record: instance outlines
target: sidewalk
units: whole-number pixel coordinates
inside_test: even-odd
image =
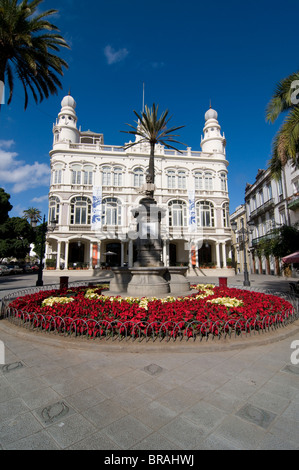
[[[32,449],[47,450],[74,449],[101,450],[108,456],[113,452],[145,450],[160,451],[175,451],[185,454],[198,450],[281,449],[298,450],[299,412],[299,365],[292,363],[299,355],[292,347],[292,342],[299,339],[299,321],[285,328],[239,341],[233,339],[224,342],[165,343],[95,342],[84,340],[73,340],[17,328],[3,319],[0,323],[0,338],[5,346],[5,365],[0,367],[0,446],[3,450]],[[272,288],[287,291],[289,280],[267,276],[251,276],[252,286]],[[242,275],[227,279],[229,285],[242,285]],[[7,290],[5,284],[1,284],[0,298]],[[24,287],[26,280],[18,279],[17,284]],[[205,284],[219,280],[206,277]],[[32,277],[27,283],[35,284]],[[14,290],[11,283],[8,290]]]

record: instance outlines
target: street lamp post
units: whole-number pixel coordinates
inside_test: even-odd
[[[241,234],[242,238],[242,242],[244,255],[244,278],[243,285],[246,286],[250,286],[249,274],[248,269],[247,263],[246,242],[249,238],[249,234],[252,233],[253,229],[253,225],[254,224],[250,223],[247,225],[251,228],[247,229],[244,226],[244,221],[242,217],[241,222],[241,229],[237,231],[237,223],[235,222],[232,223],[231,226],[235,233],[237,233]],[[246,240],[245,236],[246,237],[247,235],[248,239]]]
[[[36,286],[42,286],[44,285],[43,280],[43,261],[45,250],[45,248],[46,234],[48,230],[53,231],[55,228],[57,221],[55,220],[51,221],[50,225],[47,227],[45,223],[45,214],[43,218],[43,223],[41,227],[41,231],[42,239],[41,237],[40,256],[40,260],[38,274],[38,278],[36,282]],[[32,226],[35,230],[37,225],[37,220],[33,218],[32,225]]]

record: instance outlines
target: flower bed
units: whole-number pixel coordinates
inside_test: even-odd
[[[172,338],[221,337],[232,334],[239,335],[247,334],[252,331],[263,330],[283,324],[294,316],[293,305],[280,297],[239,289],[200,284],[192,287],[197,289],[197,293],[184,297],[169,297],[162,299],[152,298],[112,297],[106,296],[102,285],[93,288],[83,287],[44,291],[18,298],[11,302],[8,307],[10,316],[18,318],[31,328],[37,328],[48,331],[56,331],[66,334],[85,335],[89,337],[114,338]]]

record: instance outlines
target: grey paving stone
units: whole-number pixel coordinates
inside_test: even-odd
[[[68,447],[67,450],[107,450],[111,451],[116,450],[122,450],[119,446],[100,431],[95,433],[94,433],[86,438]]]
[[[120,403],[116,400],[112,400],[108,399],[94,406],[93,406],[86,410],[82,411],[82,415],[89,419],[99,430],[119,419],[128,413],[121,407]]]
[[[123,449],[128,449],[135,445],[146,437],[152,433],[152,429],[148,427],[136,418],[132,416],[127,415],[114,422],[103,429],[102,432],[119,446]]]
[[[189,420],[181,416],[179,416],[166,425],[159,429],[159,433],[163,435],[166,439],[173,443],[176,447],[190,450],[194,450],[200,448],[202,444],[203,439],[205,436],[205,432]]]
[[[89,421],[82,416],[77,414],[64,418],[59,422],[52,425],[47,428],[47,431],[61,448],[64,449],[86,438],[91,434],[97,431],[96,427],[92,425]]]
[[[182,417],[187,418],[199,427],[205,432],[209,432],[219,424],[223,420],[227,413],[204,401],[200,401],[200,402],[190,407],[186,412],[182,413]]]
[[[257,425],[265,429],[267,429],[275,418],[276,418],[277,414],[271,412],[254,406],[250,404],[245,404],[236,414],[236,415]]]
[[[6,444],[6,450],[60,450],[61,448],[48,434],[46,431],[42,430],[43,431],[36,432],[24,438],[18,440],[10,444]]]
[[[150,427],[155,430],[156,430],[163,426],[169,422],[177,416],[176,412],[165,406],[156,401],[149,403],[146,407],[142,407],[137,410],[132,411],[132,414],[146,425]]]
[[[216,437],[216,439],[224,439],[230,443],[238,450],[249,450],[256,449],[266,434],[265,430],[251,423],[236,416],[229,415],[225,418],[217,428],[210,434],[210,438]]]
[[[4,448],[9,444],[10,444],[31,435],[32,434],[42,430],[42,426],[34,416],[30,413],[24,413],[20,415],[16,416],[12,419],[7,420],[0,422],[0,442]]]
[[[137,444],[131,447],[132,450],[150,450],[157,451],[157,449],[161,451],[162,450],[174,450],[172,451],[184,450],[172,443],[163,436],[157,432],[150,435],[141,441]]]
[[[13,398],[0,403],[0,422],[10,419],[11,419],[23,413],[27,413],[29,410],[25,403],[24,402],[21,398],[17,397],[18,398]]]

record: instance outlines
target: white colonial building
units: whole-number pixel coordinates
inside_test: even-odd
[[[49,194],[49,221],[57,219],[55,230],[47,233],[46,259],[60,269],[83,267],[92,270],[108,265],[133,267],[136,254],[133,235],[137,225],[131,212],[144,196],[141,190],[149,162],[149,149],[147,145],[139,144],[126,150],[122,146],[105,145],[103,133],[83,132],[77,127],[76,102],[69,94],[61,101],[61,110],[53,127],[54,140],[51,152],[51,182]],[[205,124],[201,141],[201,151],[194,151],[188,148],[180,153],[157,145],[155,152],[155,199],[165,214],[161,222],[163,245],[162,260],[165,266],[185,265],[201,267],[206,266],[226,268],[227,258],[231,258],[231,232],[229,223],[228,164],[226,157],[226,141],[219,124],[217,112],[210,108],[205,115]],[[101,216],[100,225],[94,226],[92,222],[94,194],[100,194],[101,204]],[[190,202],[195,208],[195,224],[190,222]]]

